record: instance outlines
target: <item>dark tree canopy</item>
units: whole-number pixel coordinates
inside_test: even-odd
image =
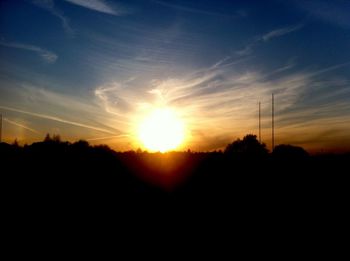
[[[238,139],[232,143],[228,145],[227,146],[225,150],[225,154],[231,155],[237,158],[242,159],[261,159],[266,158],[268,154],[268,150],[266,149],[266,145],[263,143],[259,143],[259,142],[256,135],[248,134],[242,140]]]
[[[157,202],[162,213],[159,217],[163,218],[165,205],[170,210],[175,212],[180,211],[181,216],[187,217],[188,211],[202,204],[205,214],[212,205],[213,213],[217,213],[217,206],[227,206],[227,210],[232,212],[232,206],[237,213],[248,213],[250,208],[254,211],[241,217],[255,216],[258,211],[263,210],[270,204],[269,212],[277,211],[280,216],[281,206],[286,206],[286,213],[290,213],[292,208],[304,215],[305,211],[315,204],[315,196],[326,192],[325,197],[319,199],[320,209],[324,210],[324,202],[341,202],[348,190],[343,171],[348,165],[350,154],[334,156],[311,156],[306,160],[295,159],[299,155],[307,155],[303,149],[288,145],[277,145],[270,158],[264,143],[259,143],[255,135],[248,135],[229,144],[224,152],[183,152],[151,153],[138,151],[117,152],[104,145],[94,146],[83,140],[72,143],[48,136],[44,141],[22,146],[4,143],[0,143],[0,160],[2,167],[0,173],[5,185],[8,189],[7,200],[12,200],[10,205],[19,210],[15,215],[22,219],[24,211],[18,207],[26,203],[26,209],[40,213],[42,217],[47,217],[47,210],[50,206],[54,214],[61,212],[70,218],[72,211],[84,209],[85,213],[100,215],[101,209],[106,209],[106,215],[114,211],[118,217],[125,212],[120,208],[123,203],[135,209],[138,201],[144,207],[134,216],[138,218],[149,210],[147,204]],[[329,201],[330,195],[336,195],[333,200]],[[339,188],[338,184],[344,186]],[[188,207],[183,208],[187,203]]]
[[[44,139],[44,142],[50,143],[51,142],[59,143],[61,142],[61,138],[60,135],[55,135],[55,134],[51,137],[49,133],[47,133]]]
[[[275,159],[284,160],[291,160],[304,159],[308,158],[309,155],[302,147],[290,145],[281,144],[281,145],[276,146],[272,154]]]

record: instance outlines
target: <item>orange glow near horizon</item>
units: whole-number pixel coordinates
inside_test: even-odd
[[[184,142],[185,136],[185,126],[183,121],[181,120],[173,109],[168,108],[157,108],[152,111],[143,119],[139,125],[138,130],[138,139],[145,149],[149,150],[153,152],[159,151],[161,152],[165,152],[176,149]]]

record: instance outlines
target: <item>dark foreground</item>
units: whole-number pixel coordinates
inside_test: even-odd
[[[24,148],[3,143],[0,151],[2,171],[1,176],[5,181],[4,185],[8,191],[6,198],[24,206],[51,208],[102,208],[106,207],[111,210],[116,210],[120,204],[128,204],[129,202],[146,204],[161,203],[163,208],[171,208],[190,204],[192,209],[200,206],[215,207],[225,203],[227,208],[255,208],[265,210],[271,207],[287,211],[297,208],[309,210],[323,206],[337,206],[347,194],[347,183],[349,155],[335,155],[292,158],[277,158],[270,155],[265,158],[238,158],[222,153],[207,153],[177,152],[161,154],[139,153],[132,152],[118,153],[104,146],[92,147],[83,142],[70,145],[60,142],[40,142]]]
[[[127,235],[133,236],[132,231],[148,228],[147,236],[154,234],[156,227],[169,237],[178,234],[185,240],[190,240],[183,235],[191,231],[204,239],[209,231],[220,231],[227,234],[223,238],[237,236],[241,242],[257,238],[259,244],[265,242],[266,237],[273,236],[281,248],[285,244],[278,238],[288,238],[293,241],[293,236],[306,245],[318,238],[321,242],[330,235],[335,236],[334,231],[342,231],[348,207],[348,171],[349,155],[333,155],[312,157],[305,155],[266,155],[262,159],[255,155],[236,156],[229,153],[177,153],[155,154],[130,152],[118,153],[104,146],[92,147],[83,141],[72,144],[51,141],[37,143],[22,147],[2,143],[0,147],[1,171],[3,199],[3,214],[5,227],[10,230],[8,240],[24,240],[25,244],[32,241],[34,235],[40,235],[43,239],[58,235],[70,242],[74,242],[74,238],[68,238],[74,230],[81,237],[90,238],[91,234],[97,232],[110,233],[114,238],[123,229],[127,230]]]

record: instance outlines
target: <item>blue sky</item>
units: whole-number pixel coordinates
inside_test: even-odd
[[[269,147],[271,143],[270,133],[271,93],[275,93],[276,107],[276,143],[287,143],[303,146],[311,151],[332,150],[350,150],[350,2],[345,0],[325,1],[169,1],[143,0],[118,1],[96,0],[44,0],[8,1],[0,1],[0,110],[4,118],[3,138],[10,143],[16,138],[23,143],[42,140],[47,132],[60,134],[66,140],[86,139],[93,143],[105,143],[118,150],[135,149],[139,146],[135,137],[135,127],[146,112],[158,106],[174,107],[187,125],[187,139],[182,149],[211,150],[223,148],[227,143],[248,133],[257,133],[257,103],[262,102],[262,139]]]

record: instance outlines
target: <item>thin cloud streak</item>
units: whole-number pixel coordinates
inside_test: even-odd
[[[77,122],[73,121],[69,121],[58,117],[48,115],[37,113],[21,110],[4,106],[0,106],[0,108],[6,110],[24,114],[32,116],[41,118],[55,121],[72,125],[85,128],[110,134],[115,135],[115,133],[105,129],[93,126],[84,124]]]
[[[283,36],[284,35],[285,35],[298,30],[302,28],[304,26],[301,24],[296,25],[287,27],[280,28],[269,32],[262,36],[261,39],[266,42],[274,38]]]
[[[297,1],[295,0],[291,2],[299,9],[305,11],[309,15],[318,20],[321,20],[339,27],[342,27],[348,29],[350,26],[349,12],[350,6],[350,1],[328,1],[324,0],[312,1]]]
[[[0,45],[2,46],[19,49],[29,51],[34,52],[40,56],[44,61],[51,64],[51,63],[55,63],[58,58],[58,55],[53,52],[42,48],[37,46],[19,43],[15,43],[0,41]]]
[[[29,127],[17,122],[10,120],[7,118],[3,118],[3,120],[18,127],[19,127],[34,133],[37,134],[41,134],[36,130],[34,129]]]
[[[343,63],[332,66],[322,69],[319,70],[314,72],[312,75],[313,76],[319,75],[324,73],[339,69],[340,68],[350,65],[350,61]]]
[[[117,138],[121,138],[130,137],[130,135],[126,134],[119,134],[121,135],[115,135],[102,137],[92,138],[85,139],[88,141],[93,141],[104,140],[108,140]]]
[[[168,3],[169,2],[154,0],[153,2],[160,5],[167,7],[172,8],[176,10],[193,13],[207,15],[213,16],[228,17],[230,18],[235,17],[243,17],[247,16],[246,12],[242,10],[238,10],[235,14],[231,15],[221,13],[210,11],[199,9],[181,5]]]
[[[12,86],[10,94],[17,98],[17,103],[21,103],[26,110],[26,111],[37,112],[41,112],[44,107],[46,115],[54,115],[60,118],[73,122],[77,122],[91,126],[97,126],[101,129],[108,130],[114,134],[121,134],[120,129],[125,129],[123,122],[117,120],[117,117],[112,117],[96,104],[96,103],[89,95],[85,96],[73,96],[61,93],[53,92],[47,85],[41,86],[33,85],[26,83],[21,83],[21,84]],[[8,106],[4,100],[3,106],[13,107],[15,106]],[[118,125],[118,129],[114,127]]]
[[[60,19],[63,27],[66,33],[67,33],[70,35],[74,35],[74,30],[71,28],[69,18],[64,15],[63,11],[62,11],[55,7],[54,1],[52,0],[33,0],[33,4],[49,12],[53,15]]]
[[[255,48],[261,44],[265,43],[275,38],[281,37],[290,33],[300,30],[304,25],[302,24],[296,24],[298,25],[289,26],[276,29],[264,34],[265,35],[259,36],[253,41],[245,46],[243,49],[236,51],[236,54],[242,56],[248,55],[252,53],[254,49]]]
[[[112,15],[118,16],[124,14],[124,13],[122,10],[118,9],[115,8],[106,3],[105,1],[101,0],[65,0],[65,1],[75,5],[79,6],[95,11]]]

